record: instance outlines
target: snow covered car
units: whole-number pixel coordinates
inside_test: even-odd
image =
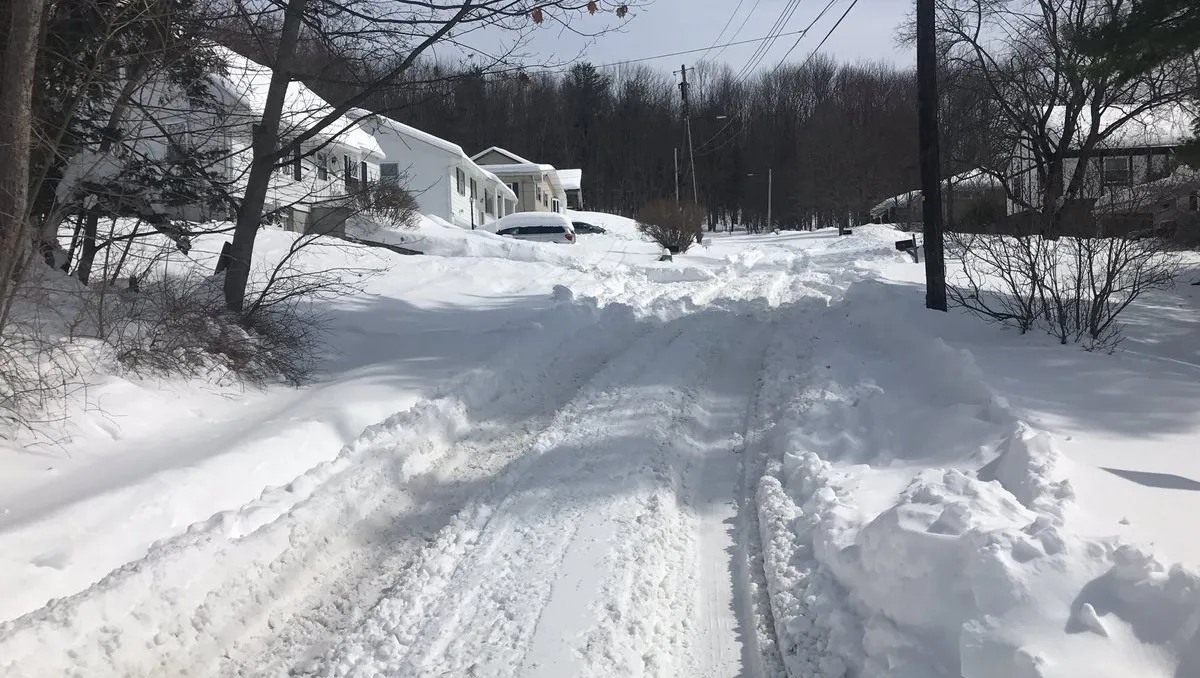
[[[502,236],[526,240],[572,244],[576,243],[576,233],[571,221],[561,214],[544,212],[522,212],[506,216],[488,225],[489,229]]]
[[[606,229],[586,222],[578,221],[571,221],[577,234],[581,235],[586,234],[602,234],[607,233]]]

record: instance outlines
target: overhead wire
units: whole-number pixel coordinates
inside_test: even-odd
[[[730,41],[734,41],[745,27],[756,10],[761,1],[762,0],[756,0],[738,28],[729,39]],[[721,47],[717,53],[713,57],[714,60],[720,57],[728,46],[732,46],[727,44]]]
[[[740,9],[746,0],[739,0],[733,11],[723,27],[714,40],[713,43],[698,60],[703,61],[715,46],[722,38]]]

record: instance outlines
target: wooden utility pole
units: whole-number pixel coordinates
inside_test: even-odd
[[[679,206],[680,202],[679,173],[678,147],[674,147],[674,179],[675,197],[676,205]]]
[[[691,123],[689,96],[689,85],[687,81],[687,73],[689,69],[686,65],[681,65],[681,82],[680,86],[687,138],[693,193],[693,202],[698,205],[698,186]]]
[[[923,205],[923,231],[927,285],[926,308],[947,311],[947,300],[945,274],[941,191],[938,111],[937,62],[935,19],[935,0],[916,0],[917,24],[918,106],[919,136]]]

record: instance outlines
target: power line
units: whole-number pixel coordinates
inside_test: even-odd
[[[818,53],[821,48],[843,22],[848,15],[858,3],[859,0],[852,0],[846,10],[834,25],[817,46],[801,64],[800,68],[802,68]]]
[[[783,56],[772,71],[772,74],[779,69],[786,61],[786,60],[812,28],[819,22],[828,11],[838,0],[830,0],[809,25],[802,31],[800,35],[793,44]]]
[[[731,40],[735,40],[745,27],[750,19],[754,14],[762,0],[755,0],[748,13],[738,28],[729,39]],[[729,45],[726,45],[721,47],[721,48],[713,58],[714,60],[719,57]]]
[[[715,46],[716,43],[720,41],[736,16],[742,5],[744,4],[745,0],[739,0],[738,3],[725,24],[714,40],[714,45],[709,47],[705,52],[698,60],[702,61]]]
[[[791,31],[763,37],[732,42],[705,48],[698,48],[644,57],[599,64],[594,67],[602,68],[674,57],[703,52],[712,49],[758,43],[768,40],[797,35],[804,31]],[[551,72],[568,70],[566,68],[552,69]]]
[[[736,79],[740,81],[745,80],[762,62],[781,35],[782,31],[796,11],[801,0],[789,0],[782,10],[769,31],[770,39],[760,44],[737,75]]]

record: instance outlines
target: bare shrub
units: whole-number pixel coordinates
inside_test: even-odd
[[[676,203],[671,199],[660,199],[648,203],[639,210],[636,218],[638,230],[666,249],[672,254],[679,254],[687,251],[700,235],[705,218],[705,211],[703,207],[690,202]]]
[[[380,182],[371,182],[354,195],[357,209],[374,217],[393,228],[408,229],[416,226],[420,213],[416,197],[403,186],[403,178],[395,184]]]
[[[1089,350],[1113,350],[1123,338],[1118,316],[1145,292],[1170,287],[1179,269],[1179,259],[1165,239],[1152,234],[1135,233],[1124,237],[1064,238],[1051,240],[1037,236],[982,236],[955,234],[951,239],[951,253],[961,264],[948,292],[952,302],[984,318],[1018,327],[1023,333],[1039,325],[1062,343],[1082,343]]]
[[[107,339],[121,364],[135,371],[165,374],[214,374],[220,379],[231,377],[257,384],[279,379],[295,384],[305,382],[312,374],[323,328],[319,316],[298,298],[291,303],[262,307],[252,316],[238,316],[225,310],[219,282],[216,278],[186,277],[164,277],[142,286],[138,292],[125,294],[119,309],[113,309]]]

